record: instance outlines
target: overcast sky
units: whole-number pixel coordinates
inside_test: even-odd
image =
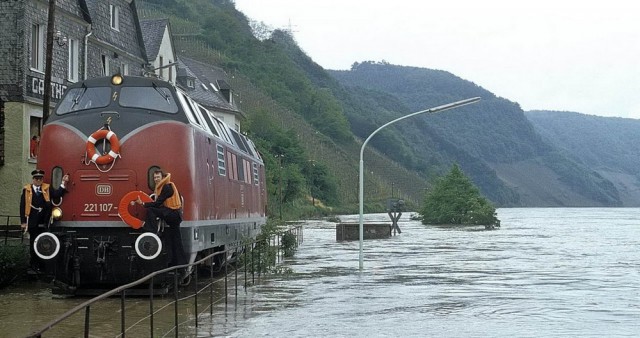
[[[475,83],[499,96],[519,103],[524,110],[538,109],[572,111],[594,115],[640,118],[640,1],[622,0],[596,1],[554,0],[450,0],[434,1],[406,0],[318,0],[314,1],[292,0],[235,0],[236,8],[252,19],[276,28],[291,28],[300,47],[317,63],[326,69],[349,69],[354,62],[384,60],[392,64],[444,70]]]

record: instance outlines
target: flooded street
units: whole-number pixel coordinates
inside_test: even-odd
[[[364,270],[358,272],[358,242],[336,242],[334,225],[321,222],[309,222],[305,229],[305,241],[294,258],[285,264],[294,271],[291,276],[276,278],[250,289],[243,305],[242,318],[232,318],[219,324],[225,329],[223,335],[239,337],[258,336],[287,337],[534,337],[548,336],[599,337],[637,336],[640,332],[640,254],[640,209],[499,209],[502,229],[488,232],[481,228],[456,228],[426,227],[403,216],[400,224],[403,234],[387,240],[364,241]],[[380,215],[366,220],[386,220],[388,216]],[[341,220],[357,222],[357,215]]]
[[[552,337],[631,337],[640,334],[640,209],[498,209],[503,228],[485,232],[484,227],[458,228],[425,226],[408,218],[409,212],[400,221],[401,235],[383,240],[364,241],[364,270],[358,270],[358,242],[335,242],[335,223],[320,221],[305,222],[304,242],[293,257],[280,266],[291,273],[265,276],[257,285],[241,290],[227,307],[219,303],[212,318],[207,313],[199,317],[199,327],[181,328],[183,337],[249,337],[253,336],[292,337]],[[0,337],[13,337],[39,325],[24,323],[27,318],[43,324],[52,319],[52,312],[61,313],[77,304],[77,300],[52,299],[46,290],[31,296],[28,289],[13,288],[0,295]],[[366,221],[388,221],[387,214],[367,215]],[[342,221],[357,222],[357,215],[341,217]],[[93,331],[92,337],[102,337],[99,332]],[[23,329],[8,330],[9,326]]]

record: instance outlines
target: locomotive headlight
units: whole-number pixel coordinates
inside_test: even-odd
[[[63,212],[62,214],[62,209],[59,207],[54,207],[52,210],[51,216],[54,220],[58,220],[62,218]]]
[[[113,85],[121,85],[123,81],[123,79],[121,75],[119,74],[117,74],[112,76],[112,80],[111,81]]]

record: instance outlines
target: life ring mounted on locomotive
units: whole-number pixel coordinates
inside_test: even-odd
[[[129,212],[128,208],[131,202],[136,201],[139,197],[143,203],[152,202],[153,200],[150,196],[145,193],[141,191],[131,191],[121,198],[118,207],[118,215],[122,220],[125,223],[134,229],[140,229],[143,225],[144,222],[134,216]]]
[[[89,161],[94,163],[97,165],[104,165],[113,164],[118,157],[121,157],[120,152],[120,144],[117,135],[112,131],[108,127],[98,130],[89,136],[86,143],[86,157]],[[106,153],[104,154],[99,153],[96,149],[96,143],[101,140],[108,141],[111,149]]]

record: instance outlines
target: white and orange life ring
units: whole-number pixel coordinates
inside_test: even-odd
[[[119,203],[118,210],[118,214],[122,221],[134,229],[138,229],[141,228],[144,222],[141,220],[133,216],[129,211],[129,207],[131,202],[136,201],[139,197],[143,203],[152,202],[153,200],[150,196],[145,193],[141,191],[132,191],[124,195]]]
[[[93,133],[88,139],[86,145],[87,158],[88,158],[93,162],[100,165],[108,164],[114,161],[114,159],[120,156],[120,145],[117,136],[113,131],[105,129],[101,129]],[[96,142],[103,139],[107,139],[110,143],[111,149],[107,154],[101,155],[97,152],[95,146]]]

